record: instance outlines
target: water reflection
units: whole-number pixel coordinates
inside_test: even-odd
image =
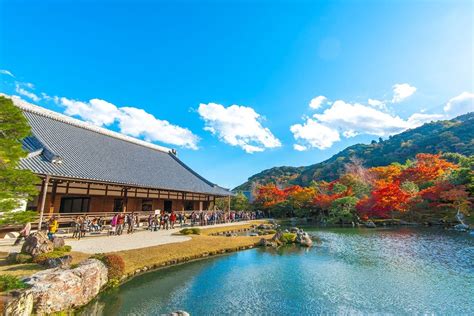
[[[358,314],[377,313],[402,314],[426,313],[445,314],[474,314],[474,238],[462,233],[408,228],[404,229],[320,229],[308,231],[322,240],[320,246],[307,249],[291,246],[278,248],[255,249],[166,269],[141,276],[126,284],[117,291],[103,294],[82,313],[89,315],[156,315],[180,309],[186,310],[195,315],[246,314],[273,314],[286,315],[327,313]]]

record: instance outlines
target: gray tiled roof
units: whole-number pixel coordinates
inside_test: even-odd
[[[199,175],[183,163],[170,151],[165,148],[135,140],[104,129],[89,126],[83,122],[28,104],[20,104],[14,102],[22,109],[32,128],[32,136],[25,139],[22,146],[31,154],[20,162],[20,168],[29,169],[38,174],[79,179],[83,179],[150,188],[200,193],[223,196],[232,195],[229,191],[211,183]]]

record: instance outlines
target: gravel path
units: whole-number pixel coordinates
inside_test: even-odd
[[[73,250],[75,251],[87,253],[100,253],[111,252],[141,248],[165,244],[182,242],[192,239],[187,236],[174,236],[171,234],[177,232],[181,229],[167,230],[162,230],[154,232],[141,230],[130,234],[125,233],[119,236],[100,236],[88,237],[78,240],[67,238],[66,244],[71,245]]]
[[[88,253],[92,254],[97,253],[113,252],[118,251],[142,248],[165,244],[182,242],[192,239],[188,236],[174,235],[171,234],[178,232],[183,228],[174,228],[176,229],[165,230],[161,230],[153,232],[149,231],[145,231],[141,229],[136,231],[132,234],[128,234],[125,232],[120,236],[92,235],[87,233],[85,238],[78,240],[67,238],[65,243],[72,246],[73,251]],[[0,252],[11,252],[20,250],[22,246],[0,246]],[[219,225],[205,226],[210,228],[215,227],[231,226],[244,224],[249,222],[235,222],[237,223],[217,224]]]

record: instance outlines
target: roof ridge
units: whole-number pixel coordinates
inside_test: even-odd
[[[28,102],[18,97],[4,96],[11,98],[15,105],[22,110],[43,116],[81,128],[122,140],[155,150],[167,153],[171,153],[175,150],[169,148],[151,143],[117,132],[111,130],[106,128],[97,126],[87,122],[41,107]]]

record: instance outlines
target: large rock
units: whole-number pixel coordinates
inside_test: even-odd
[[[168,314],[168,316],[189,316],[191,315],[187,312],[182,310],[178,310]]]
[[[42,265],[48,268],[55,268],[59,267],[64,268],[68,268],[70,265],[72,261],[72,256],[68,255],[66,255],[61,257],[55,258],[49,258],[40,263]]]
[[[307,247],[311,247],[313,244],[313,242],[311,238],[308,233],[304,232],[302,229],[297,232],[296,243],[300,244],[302,246]]]
[[[366,228],[376,228],[376,227],[375,223],[369,220],[370,221],[365,222],[365,224],[364,224]]]
[[[96,259],[88,259],[80,264],[77,268],[71,269],[64,269],[58,268],[41,271],[24,280],[32,287],[25,291],[33,295],[34,312],[37,314],[47,314],[60,311],[69,310],[86,304],[96,296],[100,290],[108,281],[107,274],[107,268],[102,262]]]
[[[0,311],[1,315],[11,316],[28,316],[32,314],[33,308],[33,294],[27,291],[11,291],[8,295],[0,296],[0,301],[1,299],[0,306],[1,306]]]
[[[55,236],[52,241],[54,249],[55,248],[56,250],[56,248],[60,248],[66,245],[65,244],[64,238]]]
[[[22,253],[27,253],[33,256],[53,251],[54,247],[53,243],[48,239],[46,234],[42,232],[36,232],[31,234],[26,238],[21,250]]]

